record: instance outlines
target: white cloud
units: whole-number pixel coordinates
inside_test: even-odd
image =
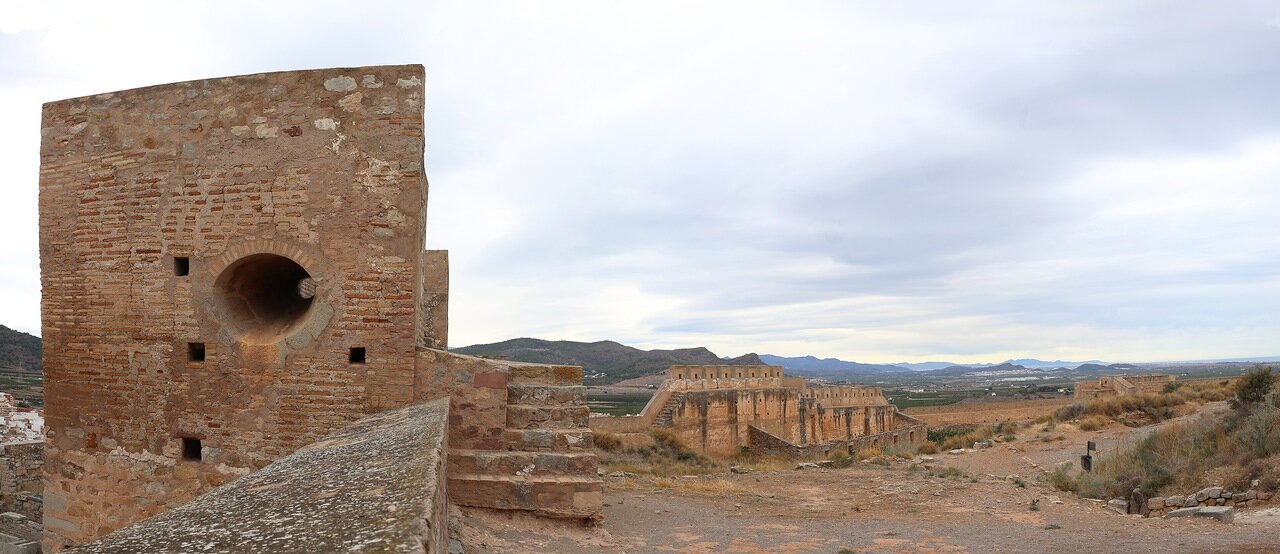
[[[649,347],[709,346],[718,353],[812,354],[882,362],[945,358],[974,361],[1023,356],[1127,360],[1274,355],[1280,280],[1277,175],[1280,73],[1273,12],[1251,3],[1162,5],[999,2],[987,5],[541,2],[474,3],[137,3],[129,5],[20,2],[0,25],[0,114],[12,131],[0,135],[0,168],[7,179],[0,225],[0,299],[7,325],[35,331],[39,312],[35,202],[40,101],[179,80],[296,68],[423,62],[428,66],[427,165],[431,186],[428,245],[453,251],[452,345],[520,337],[620,340]]]

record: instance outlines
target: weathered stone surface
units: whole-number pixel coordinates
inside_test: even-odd
[[[1197,492],[1195,496],[1197,502],[1204,502],[1210,499],[1217,499],[1221,497],[1223,491],[1223,487],[1208,487]]]
[[[1193,515],[1197,517],[1204,517],[1211,518],[1224,523],[1232,523],[1234,518],[1234,508],[1226,506],[1213,506],[1201,508]]]
[[[1128,513],[1128,509],[1129,503],[1125,499],[1112,499],[1107,502],[1107,507],[1113,511],[1122,514]]]
[[[667,376],[638,419],[646,426],[671,428],[680,435],[686,445],[704,453],[726,456],[740,454],[745,447],[758,454],[817,458],[868,447],[888,447],[924,442],[927,429],[922,422],[901,413],[885,398],[880,388],[855,386],[808,386],[803,379],[785,377],[780,366],[754,365],[676,365],[668,368]]]
[[[1128,500],[1128,513],[1133,514],[1146,516],[1149,512],[1147,498],[1140,488],[1134,488],[1131,493]]]
[[[1173,510],[1167,513],[1167,517],[1182,517],[1194,515],[1204,508],[1196,506]]]
[[[368,417],[260,470],[211,491],[182,506],[71,550],[77,553],[188,552],[441,552],[445,550],[445,451],[448,399],[442,399]]]

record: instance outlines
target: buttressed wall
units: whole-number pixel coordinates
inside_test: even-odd
[[[842,445],[866,444],[889,445],[924,441],[924,424],[897,412],[878,388],[853,386],[809,387],[803,379],[785,377],[780,366],[677,366],[668,368],[668,376],[645,408],[640,420],[645,424],[671,428],[680,434],[685,443],[703,452],[721,455],[734,455],[744,448],[763,449],[773,452],[785,451],[802,455],[817,445]]]
[[[491,408],[493,442],[469,447],[520,450],[502,439],[514,435],[506,411],[508,367],[488,367],[437,351],[447,345],[447,256],[424,250],[427,185],[423,168],[424,67],[408,65],[272,73],[178,83],[52,102],[43,107],[40,206],[43,333],[48,434],[45,488],[46,549],[79,543],[185,502],[198,494],[272,462],[365,415],[444,395],[451,395],[450,447],[466,421],[479,416],[474,398]],[[586,515],[599,508],[599,481],[594,474],[575,483],[564,512]],[[423,389],[419,376],[469,364],[447,391]],[[580,387],[581,371],[546,387]],[[567,417],[539,423],[573,428],[578,422]],[[485,479],[481,468],[461,488]],[[473,383],[472,374],[504,377]]]

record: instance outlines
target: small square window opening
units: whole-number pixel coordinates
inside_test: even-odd
[[[200,461],[202,457],[202,449],[201,440],[199,439],[187,437],[182,437],[182,459],[187,460]]]
[[[174,257],[174,276],[188,276],[190,269],[190,262],[188,257]]]
[[[366,363],[366,349],[363,347],[351,347],[349,355],[349,362],[352,364],[362,364]]]
[[[187,354],[188,354],[187,358],[189,362],[204,362],[206,359],[206,351],[204,343],[188,343]]]

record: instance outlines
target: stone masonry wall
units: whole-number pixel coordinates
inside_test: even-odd
[[[423,254],[422,285],[418,309],[419,347],[443,350],[448,350],[448,302],[449,280],[448,250],[428,250]]]
[[[448,400],[440,399],[368,417],[249,475],[218,488],[174,510],[118,530],[98,540],[70,550],[81,553],[164,552],[395,552],[431,554],[445,552],[447,523],[445,470]]]
[[[412,402],[426,202],[423,168],[423,67],[389,66],[274,73],[186,82],[46,103],[41,130],[40,213],[43,335],[48,432],[45,473],[46,550],[82,542],[186,502],[206,490],[257,469],[361,417]],[[297,280],[276,283],[281,274]]]
[[[25,442],[0,444],[0,511],[18,513],[31,520],[40,521],[42,516],[42,504],[44,449],[44,441]]]
[[[449,396],[451,404],[448,466],[450,498],[455,504],[477,507],[529,511],[548,516],[571,518],[596,518],[602,507],[602,482],[597,473],[599,461],[593,450],[581,367],[521,363],[472,357],[431,349],[419,349],[414,394],[419,400]]]

